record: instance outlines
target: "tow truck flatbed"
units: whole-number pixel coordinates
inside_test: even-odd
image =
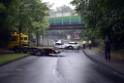
[[[39,46],[41,47],[31,46],[29,47],[28,45],[27,47],[23,47],[20,49],[18,49],[22,52],[28,52],[32,53],[36,55],[43,55],[56,54],[60,53],[59,49],[56,48],[51,46],[52,47],[48,46]]]

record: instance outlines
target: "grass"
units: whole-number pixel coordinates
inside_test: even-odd
[[[121,50],[119,50],[115,51],[117,50],[112,50],[111,53],[112,58],[113,58],[119,61],[120,59],[120,61],[124,61],[124,53],[123,49]],[[93,48],[93,50],[101,53],[105,53],[104,52],[103,48],[99,47],[97,48]]]
[[[3,64],[16,60],[30,55],[31,54],[17,54],[13,53],[15,54],[9,54],[1,55],[0,58],[0,65]]]
[[[124,51],[122,50],[118,50],[116,51],[112,51],[112,56],[117,59],[119,60],[123,60],[124,62]]]
[[[92,49],[97,52],[103,53],[105,51],[103,49],[98,47],[95,47],[93,48]]]

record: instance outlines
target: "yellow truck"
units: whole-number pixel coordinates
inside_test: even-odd
[[[41,47],[33,46],[29,46],[29,42],[28,35],[24,34],[25,33],[20,33],[20,34],[16,32],[12,32],[14,33],[11,33],[11,39],[8,45],[8,48],[16,53],[23,52],[28,52],[32,53],[36,55],[44,55],[45,54],[46,55],[59,53],[61,52],[57,49],[53,47],[47,46],[39,46]]]
[[[11,50],[16,51],[14,52],[19,52],[21,48],[23,48],[27,46],[29,46],[29,44],[28,35],[21,33],[20,34],[16,32],[12,32],[11,34],[11,38],[8,44],[8,48]]]

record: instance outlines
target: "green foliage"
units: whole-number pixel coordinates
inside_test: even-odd
[[[10,34],[10,32],[15,31],[20,32],[27,33],[31,36],[32,34],[36,35],[36,31],[39,35],[42,34],[43,34],[48,26],[48,20],[47,15],[48,17],[48,11],[49,9],[47,4],[42,2],[39,0],[4,0],[0,1],[0,44],[1,44],[0,46],[2,46],[5,41],[5,43],[6,45],[5,38],[8,42],[9,40],[9,36],[6,34]],[[8,36],[5,36],[6,35]]]
[[[124,35],[124,6],[123,4],[124,2],[123,0],[116,0],[118,1],[114,0],[73,0],[71,3],[76,6],[76,10],[81,16],[87,28],[89,28],[90,36],[95,38],[96,37],[104,38],[106,36],[110,36],[113,41],[113,43],[114,47],[118,49],[123,47],[124,45],[123,41],[124,37],[123,35]]]
[[[7,41],[9,41],[10,36],[9,32],[11,31],[11,28],[9,27],[7,23],[8,23],[7,19],[10,14],[10,11],[7,10],[9,10],[9,6],[10,6],[12,0],[7,1],[9,2],[3,0],[1,1],[0,2],[0,47],[6,47],[7,43]]]
[[[48,11],[47,13],[48,9],[47,4],[40,2],[40,0],[22,0],[20,1],[19,2],[19,10],[18,14],[19,18],[19,24],[20,22],[19,26],[19,30],[20,29],[24,32],[25,31],[29,32],[34,33],[36,28],[45,28],[49,26],[47,24],[45,27],[39,26],[43,24],[44,26],[44,22],[46,24],[47,21],[43,22],[45,17],[48,16]],[[36,23],[37,23],[37,25],[33,25]]]

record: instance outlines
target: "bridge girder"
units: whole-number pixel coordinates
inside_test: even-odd
[[[57,24],[55,25],[53,24],[49,26],[48,30],[64,30],[77,29],[85,29],[87,28],[83,25],[85,24]]]

